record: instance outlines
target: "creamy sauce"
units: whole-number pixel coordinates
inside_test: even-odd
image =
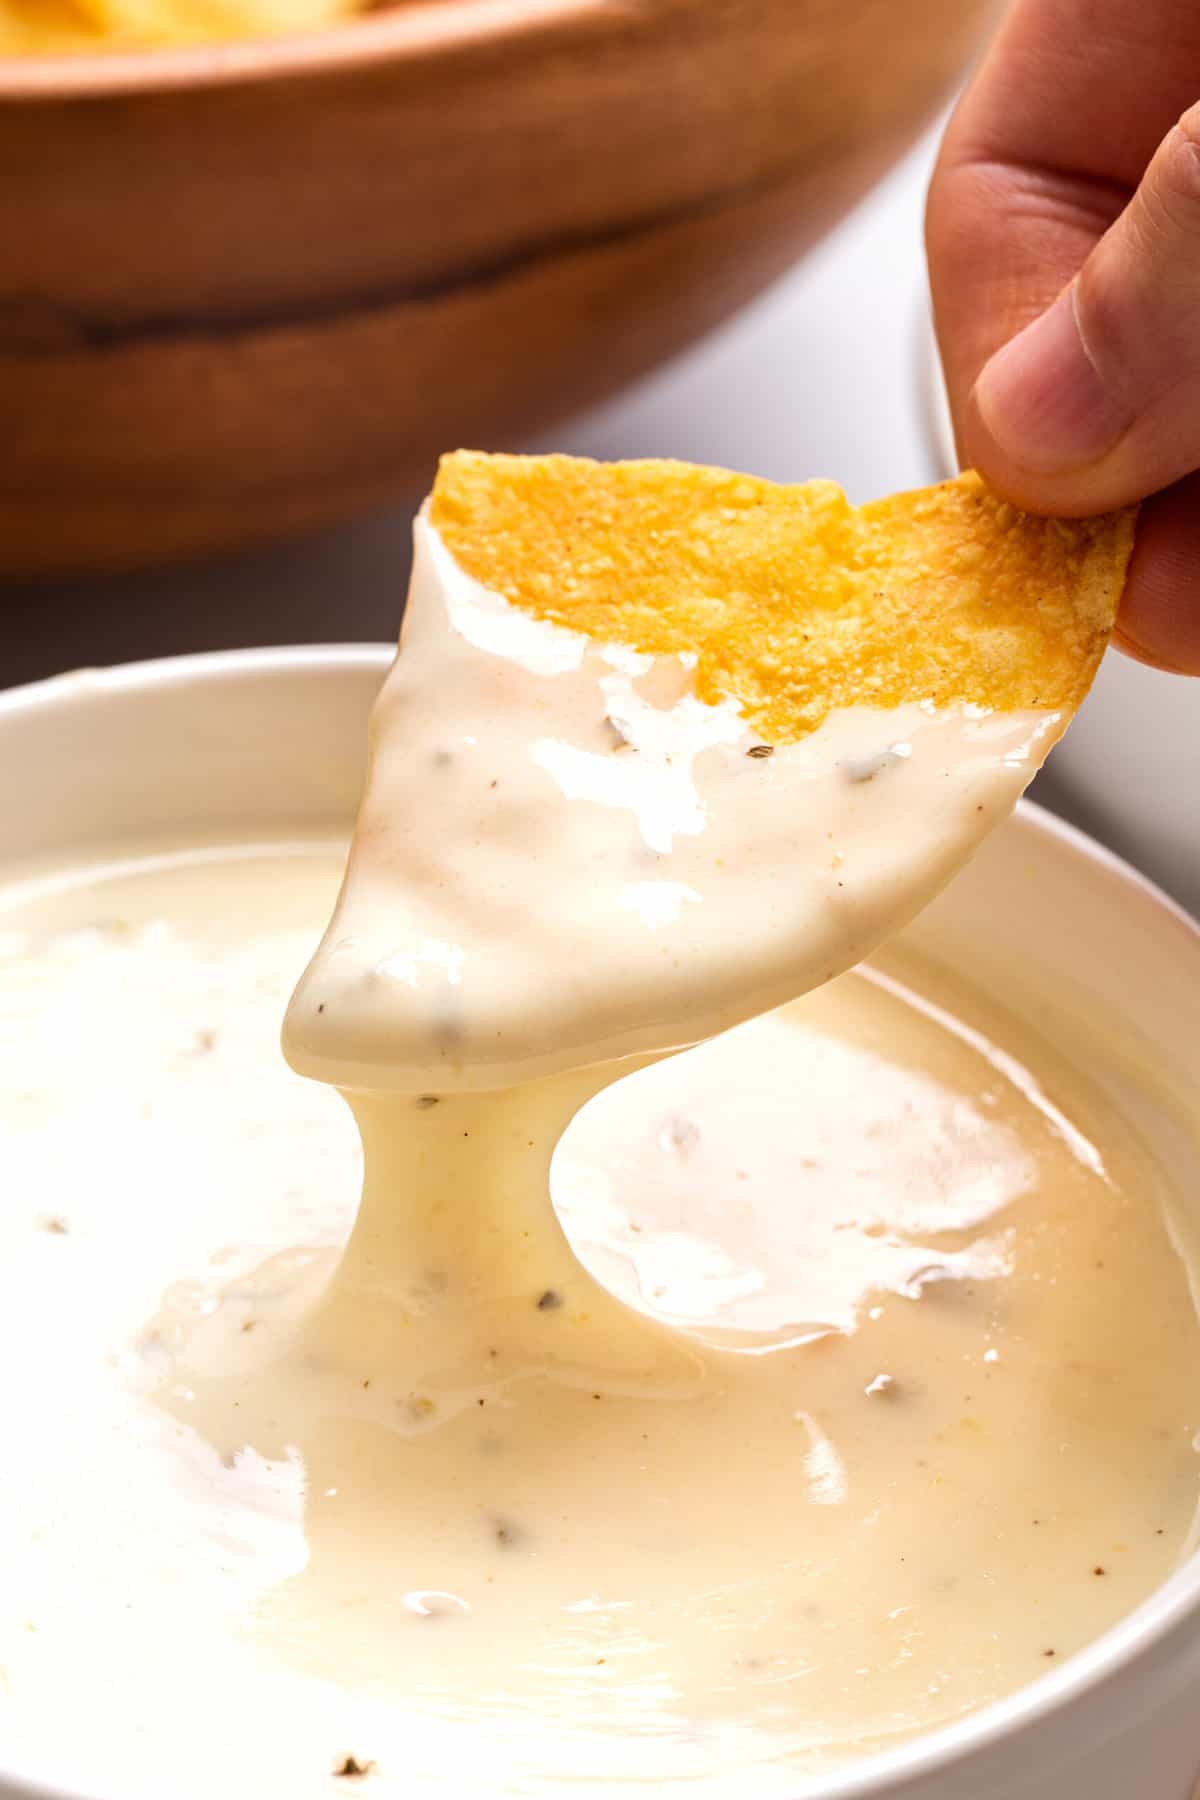
[[[285,845],[179,856],[10,893],[0,927],[1,1037],[3,1305],[0,1419],[14,1474],[0,1492],[0,1734],[6,1762],[125,1799],[354,1792],[333,1769],[375,1763],[364,1792],[540,1794],[583,1774],[630,1792],[793,1795],[806,1776],[953,1717],[1040,1674],[1113,1622],[1165,1575],[1187,1545],[1196,1493],[1200,1332],[1168,1221],[1179,1200],[1148,1146],[1079,1071],[1088,1045],[1049,1047],[942,974],[893,955],[781,1012],[606,1090],[565,1133],[552,1170],[559,1217],[598,1287],[530,1194],[529,1139],[550,1144],[578,1095],[564,1076],[532,1089],[499,1126],[496,1096],[360,1101],[373,1166],[356,1223],[357,1142],[336,1095],[290,1075],[274,1049],[281,1006],[333,898],[341,863],[335,847]],[[465,1129],[492,1128],[486,1193],[464,1187]]]
[[[423,523],[402,653],[376,710],[366,796],[332,923],[288,1010],[283,1043],[294,1068],[344,1089],[364,1152],[360,1206],[354,1134],[334,1095],[285,1071],[273,1044],[284,997],[332,901],[341,855],[320,845],[201,846],[10,889],[0,999],[22,1028],[4,1039],[4,1359],[0,1425],[28,1470],[0,1494],[0,1741],[37,1773],[120,1796],[319,1795],[359,1779],[386,1792],[537,1795],[577,1784],[706,1796],[792,1795],[802,1779],[955,1717],[1031,1679],[1116,1620],[1168,1571],[1188,1543],[1196,1497],[1200,1330],[1170,1223],[1178,1196],[1147,1145],[1080,1074],[1081,1046],[1052,1050],[936,971],[887,961],[835,980],[905,922],[1007,811],[1063,723],[1056,713],[854,707],[794,745],[761,744],[732,707],[699,704],[685,658],[653,661],[533,621],[464,577]]]
[[[853,965],[929,900],[1017,799],[1063,725],[1056,712],[845,708],[798,744],[765,747],[732,706],[699,703],[682,660],[640,657],[532,618],[469,579],[420,518],[401,651],[374,714],[369,772],[347,879],[325,939],[288,1012],[284,1049],[299,1071],[349,1089],[495,1089],[578,1065],[677,1048],[772,1008]]]

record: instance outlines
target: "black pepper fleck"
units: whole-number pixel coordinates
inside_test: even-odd
[[[541,1293],[536,1303],[537,1309],[543,1311],[556,1310],[563,1305],[563,1296],[554,1289],[547,1289]]]
[[[765,759],[773,755],[775,746],[761,743],[750,747],[746,752],[747,756],[756,759]]]
[[[373,1760],[362,1760],[352,1755],[347,1755],[336,1763],[332,1772],[336,1778],[364,1778],[372,1773],[377,1766]]]

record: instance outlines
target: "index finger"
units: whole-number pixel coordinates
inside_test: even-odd
[[[1018,0],[947,130],[930,191],[926,225],[932,298],[955,423],[984,361],[1050,304],[1078,270],[1095,243],[1126,205],[1162,136],[1200,91],[1200,10],[1189,0]]]

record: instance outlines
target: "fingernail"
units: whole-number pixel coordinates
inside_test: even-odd
[[[1134,419],[1103,383],[1087,353],[1077,324],[1072,289],[1068,289],[1041,315],[992,357],[976,380],[975,400],[982,422],[1001,451],[1016,465],[1037,473],[1061,475],[1098,461],[1126,432]]]

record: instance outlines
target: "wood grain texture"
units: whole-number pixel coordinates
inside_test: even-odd
[[[465,441],[498,446],[604,395],[718,322],[816,241],[904,147],[962,68],[991,12],[990,0],[428,0],[309,39],[199,51],[0,66],[0,528],[0,571],[31,574],[162,559],[285,532],[342,515],[422,482],[439,450]]]

